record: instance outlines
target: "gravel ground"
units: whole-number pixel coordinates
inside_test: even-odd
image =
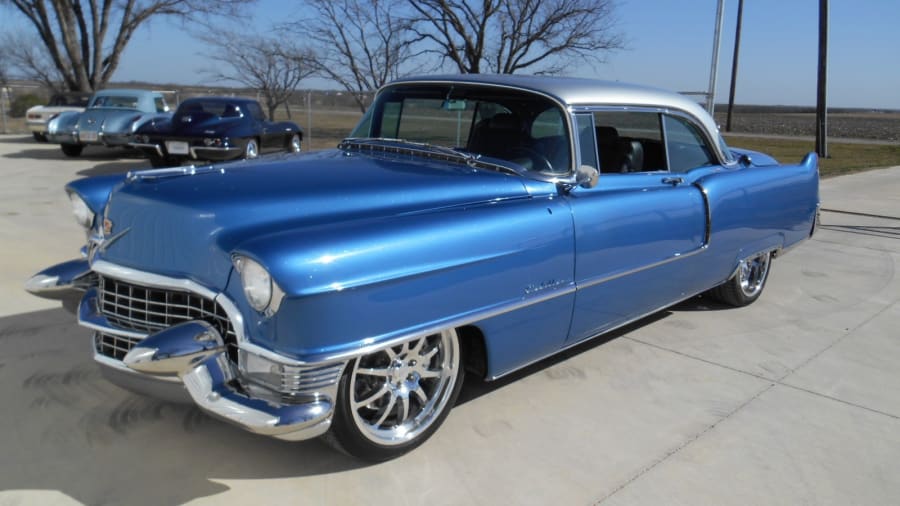
[[[828,135],[833,138],[867,139],[900,142],[900,113],[873,113],[831,113],[828,117]],[[796,136],[815,136],[815,113],[774,113],[770,112],[758,113],[745,112],[733,114],[732,131],[738,133]],[[716,120],[723,128],[726,123],[726,112],[716,112]]]

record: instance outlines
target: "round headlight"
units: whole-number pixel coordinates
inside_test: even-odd
[[[262,312],[268,308],[272,299],[273,289],[273,284],[270,274],[259,263],[246,257],[236,256],[234,262],[236,268],[240,274],[243,288],[245,296],[253,309]]]
[[[69,192],[69,198],[72,205],[72,211],[77,223],[87,229],[90,229],[93,223],[94,218],[94,214],[84,200],[75,192]]]

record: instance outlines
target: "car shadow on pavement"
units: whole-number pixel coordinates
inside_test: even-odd
[[[122,504],[143,505],[178,504],[230,490],[222,481],[283,478],[335,473],[368,465],[337,452],[317,440],[291,443],[249,433],[208,416],[194,406],[165,402],[124,391],[106,381],[90,355],[90,332],[76,324],[74,316],[62,309],[53,309],[0,318],[0,396],[5,414],[0,418],[0,443],[5,457],[0,460],[0,490],[54,490],[85,504]]]

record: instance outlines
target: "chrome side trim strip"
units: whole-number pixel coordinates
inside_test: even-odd
[[[365,338],[364,343],[371,343],[352,350],[331,354],[323,354],[313,355],[305,362],[299,363],[325,363],[351,359],[408,341],[437,333],[449,328],[456,328],[491,318],[574,293],[576,288],[573,282],[561,289],[548,290],[540,296],[524,298],[516,302],[499,305],[490,308],[435,322],[411,332],[407,332],[399,336],[376,342],[376,337]],[[284,360],[283,356],[280,360]]]
[[[626,276],[646,270],[652,269],[672,262],[690,257],[703,252],[707,250],[708,245],[704,244],[698,248],[686,253],[675,255],[653,263],[609,275],[599,276],[588,280],[578,285],[578,289],[585,289]]]
[[[558,354],[564,351],[592,340],[598,337],[635,322],[660,311],[703,293],[707,289],[703,289],[685,297],[661,306],[633,318],[626,320],[621,323],[611,326],[594,335],[569,344],[565,346],[540,357],[497,375],[489,377],[487,381],[494,381],[510,374]]]

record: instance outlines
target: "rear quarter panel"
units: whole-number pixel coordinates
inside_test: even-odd
[[[763,250],[788,248],[809,237],[819,202],[817,157],[811,153],[799,164],[739,168],[711,174],[697,181],[708,197],[711,229],[708,260],[709,272],[714,276],[710,281],[714,286],[728,278],[741,259]]]

